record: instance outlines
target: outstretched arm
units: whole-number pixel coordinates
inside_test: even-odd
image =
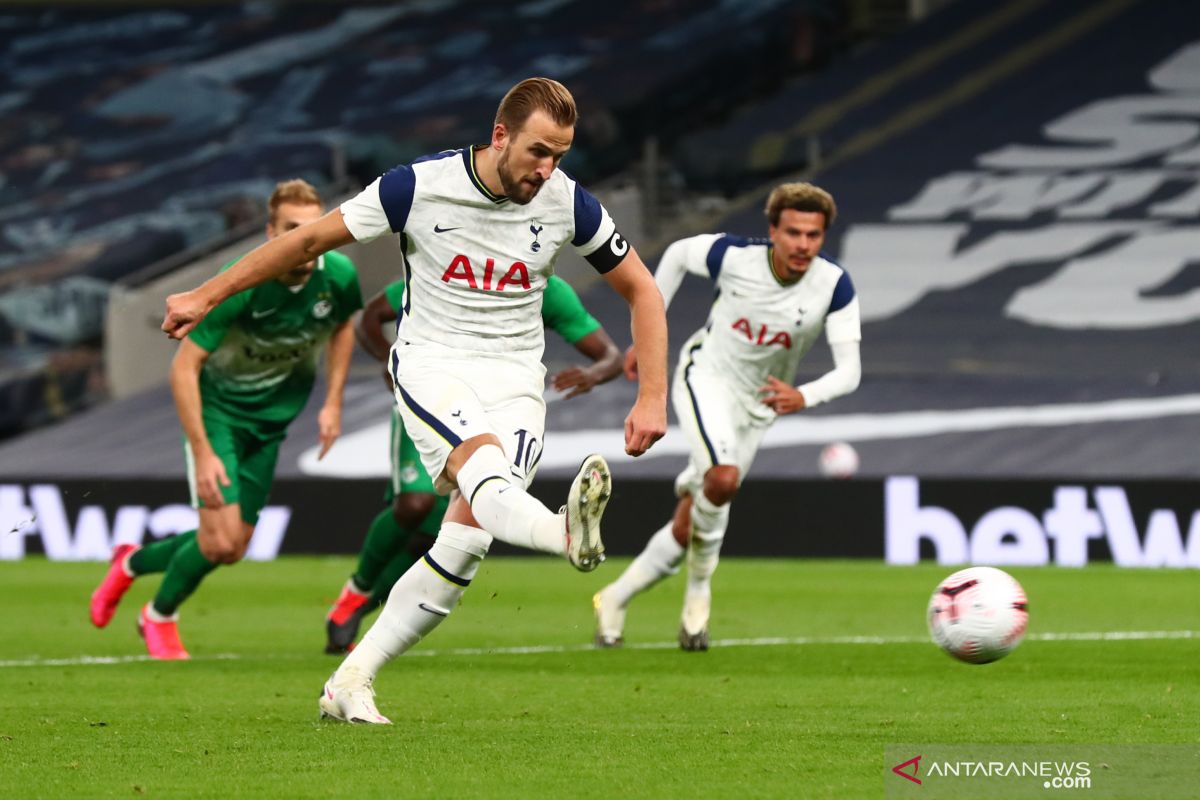
[[[653,278],[634,249],[630,247],[629,251],[618,266],[605,274],[605,279],[630,304],[633,345],[639,355],[639,383],[637,400],[625,422],[626,452],[634,456],[641,455],[666,433],[666,403],[667,393],[666,370],[667,329],[663,299]]]
[[[552,377],[552,385],[556,391],[571,390],[565,399],[570,399],[588,392],[595,386],[609,381],[616,377],[621,371],[622,356],[615,343],[603,328],[598,328],[574,343],[577,350],[592,360],[592,364],[588,367],[573,366],[559,372]]]
[[[182,428],[191,452],[196,494],[206,508],[219,508],[225,503],[220,488],[231,484],[223,463],[215,453],[207,436],[202,417],[202,403],[199,385],[199,375],[210,353],[189,339],[185,339],[179,346],[170,368],[170,386]]]
[[[719,236],[706,234],[674,241],[663,253],[654,274],[654,279],[663,299],[664,309],[668,307],[687,273],[703,276],[709,275],[705,261],[705,257],[713,242]],[[634,346],[629,346],[624,357],[624,370],[626,378],[631,381],[638,378],[638,355]]]
[[[347,319],[337,327],[330,338],[327,357],[327,388],[325,401],[318,415],[319,438],[321,445],[318,460],[322,459],[340,435],[344,390],[354,343],[353,325]]]
[[[768,377],[767,382],[760,390],[763,394],[762,402],[780,414],[790,413],[815,406],[853,392],[858,388],[861,377],[861,365],[858,340],[830,344],[835,367],[817,379],[795,388],[775,377]]]
[[[208,312],[224,300],[243,290],[265,283],[337,247],[353,242],[354,238],[346,227],[340,209],[334,209],[318,219],[271,239],[248,254],[234,265],[193,290],[169,296],[166,302],[166,315],[161,329],[174,339],[183,339]]]

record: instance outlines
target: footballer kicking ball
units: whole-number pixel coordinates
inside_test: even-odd
[[[927,616],[930,633],[935,643],[951,656],[972,664],[989,663],[1002,658],[1016,648],[1025,634],[1028,618],[1026,594],[1020,584],[1008,573],[992,567],[971,567],[954,573],[940,583],[930,599]]]
[[[829,478],[848,478],[853,476],[858,470],[860,463],[858,454],[852,446],[845,442],[836,442],[828,445],[820,451],[818,466],[822,475]]]

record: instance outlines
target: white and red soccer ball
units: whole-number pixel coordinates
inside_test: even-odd
[[[965,662],[976,664],[988,663],[1004,657],[1017,647],[1025,633],[1028,621],[1027,598],[1022,586],[1008,573],[992,567],[971,567],[954,573],[940,583],[930,600],[927,613],[929,630],[934,642],[949,654]]]
[[[821,474],[826,477],[843,479],[851,477],[859,470],[860,462],[858,452],[847,442],[834,442],[824,447],[820,452],[818,464]]]

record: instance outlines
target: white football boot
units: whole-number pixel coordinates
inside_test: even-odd
[[[593,595],[593,603],[596,619],[596,630],[594,642],[597,648],[617,648],[623,646],[623,627],[625,622],[626,610],[609,597],[608,586]]]
[[[711,591],[690,590],[686,593],[679,634],[680,647],[685,651],[707,651],[709,647],[709,636],[708,625],[711,607]]]
[[[344,670],[346,674],[339,678],[337,672],[326,682],[319,700],[320,716],[354,724],[368,724],[391,725],[391,721],[378,712],[374,702],[373,681],[354,670]]]
[[[565,515],[564,549],[569,562],[580,571],[587,572],[594,570],[604,559],[604,547],[600,533],[600,521],[611,493],[611,474],[605,459],[596,453],[585,458],[570,488],[567,504],[559,511]]]

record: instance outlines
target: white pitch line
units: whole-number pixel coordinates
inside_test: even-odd
[[[148,655],[126,655],[124,656],[83,656],[64,658],[47,658],[31,657],[23,659],[0,661],[0,668],[21,667],[76,666],[109,665],[156,661]],[[195,657],[191,660],[237,660],[243,658],[239,654],[225,653]]]
[[[711,648],[793,646],[926,644],[931,642],[927,637],[841,636],[837,637],[769,637],[713,640]],[[1177,630],[1173,631],[1129,631],[1038,633],[1028,635],[1026,639],[1034,641],[1127,641],[1200,639],[1200,631]],[[540,645],[486,648],[455,648],[436,650],[419,650],[406,653],[407,657],[432,657],[498,655],[556,654],[597,651],[593,644]],[[36,657],[23,659],[0,661],[0,668],[113,665],[154,661],[147,655],[87,656],[45,659]],[[624,650],[671,650],[679,647],[676,641],[626,643]],[[192,661],[251,660],[259,656],[247,656],[231,653],[193,656]],[[273,660],[308,658],[308,655],[294,653],[265,656]]]

